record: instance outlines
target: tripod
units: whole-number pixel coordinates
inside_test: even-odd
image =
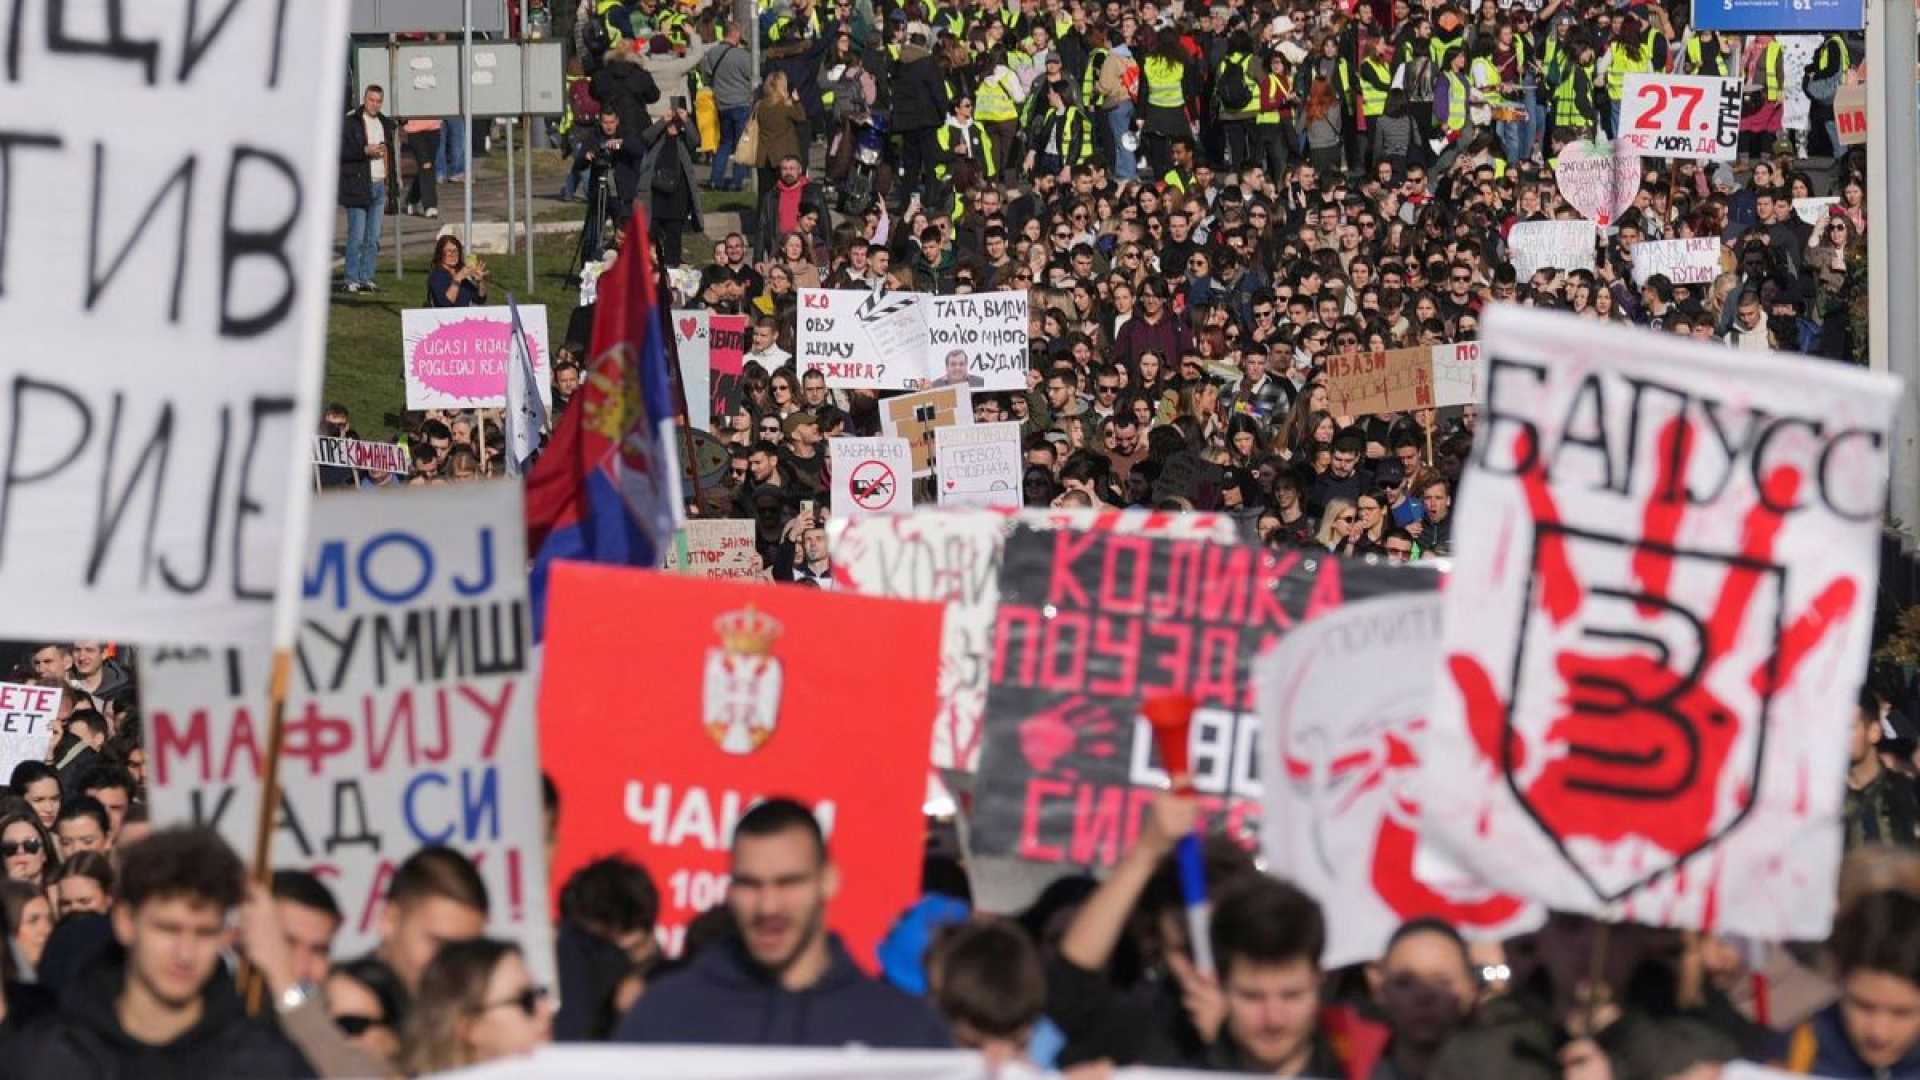
[[[599,260],[618,235],[617,222],[612,212],[616,202],[615,186],[612,169],[597,162],[591,167],[586,214],[568,277],[570,283],[578,285],[582,268],[587,262]]]

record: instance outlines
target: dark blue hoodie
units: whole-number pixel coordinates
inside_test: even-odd
[[[1776,1066],[1790,1073],[1809,1074],[1839,1080],[1920,1080],[1920,1047],[1911,1048],[1903,1059],[1886,1070],[1877,1070],[1865,1063],[1856,1052],[1846,1034],[1840,1004],[1833,1004],[1781,1038],[1774,1057]]]
[[[613,1041],[651,1043],[781,1045],[828,1047],[856,1044],[882,1048],[944,1048],[952,1045],[945,1026],[925,1003],[860,972],[837,935],[829,935],[830,967],[814,985],[799,991],[787,990],[750,958],[738,937],[711,945],[687,968],[652,985],[617,1027]]]

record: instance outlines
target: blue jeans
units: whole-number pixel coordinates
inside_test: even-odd
[[[1518,121],[1497,121],[1494,126],[1509,163],[1517,164],[1523,159],[1525,152],[1525,139],[1528,127],[1527,121],[1523,119]],[[1523,115],[1525,110],[1521,107]]]
[[[1115,161],[1114,176],[1116,180],[1132,180],[1138,177],[1136,154],[1125,146],[1123,140],[1130,128],[1135,106],[1129,101],[1125,101],[1106,114],[1115,147]]]
[[[709,183],[709,187],[717,189],[725,183],[735,182],[744,183],[748,171],[733,163],[732,158],[751,114],[750,106],[719,109],[718,116],[720,129],[717,149],[714,155]]]
[[[386,185],[384,181],[374,181],[371,186],[372,205],[365,207],[351,207],[347,209],[347,233],[345,263],[345,280],[347,284],[372,284],[374,279],[386,197]]]
[[[1537,89],[1530,83],[1523,83],[1520,92],[1521,101],[1526,113],[1527,128],[1523,142],[1523,156],[1531,157],[1535,148],[1543,140],[1546,124],[1546,111]]]
[[[463,174],[466,170],[465,145],[463,134],[465,122],[463,117],[456,116],[443,120],[443,137],[435,161],[439,177],[443,179]]]

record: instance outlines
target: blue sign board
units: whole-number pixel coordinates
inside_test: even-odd
[[[1801,33],[1827,31],[1858,31],[1864,28],[1864,0],[1693,0],[1693,25],[1696,29],[1733,32]]]

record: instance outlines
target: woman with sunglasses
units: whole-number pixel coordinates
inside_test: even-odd
[[[410,1076],[460,1068],[529,1053],[551,1041],[554,1009],[546,988],[535,984],[518,947],[510,942],[483,938],[444,945],[424,971],[407,1021],[399,1062]]]
[[[1344,498],[1335,498],[1329,500],[1323,511],[1315,541],[1330,552],[1342,553],[1342,546],[1350,543],[1359,532],[1359,515],[1354,503]]]
[[[404,992],[391,969],[373,957],[369,956],[333,966],[323,987],[329,1014],[334,1023],[352,1044],[380,1061],[397,1067],[400,1050],[399,1030]]]
[[[51,836],[32,811],[15,811],[0,819],[0,863],[4,864],[6,879],[28,883],[44,890],[60,865]]]

